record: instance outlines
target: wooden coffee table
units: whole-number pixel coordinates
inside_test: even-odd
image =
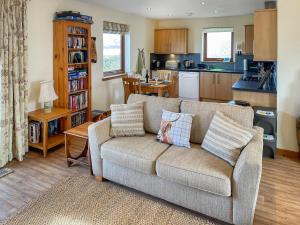
[[[74,164],[80,164],[84,165],[89,166],[91,175],[93,175],[92,167],[91,162],[91,158],[89,149],[88,136],[88,126],[94,123],[92,122],[87,122],[79,126],[73,128],[64,132],[65,136],[65,152],[67,157],[67,161],[68,167],[72,166]],[[85,146],[82,152],[82,153],[75,157],[71,155],[69,147],[70,143],[70,137],[73,137],[71,136],[81,138],[85,140]],[[88,162],[82,161],[83,160],[79,160],[83,158],[87,158]]]

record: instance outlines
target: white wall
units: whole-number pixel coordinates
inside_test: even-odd
[[[158,28],[189,28],[189,40],[188,44],[190,53],[202,53],[202,33],[204,28],[211,28],[234,27],[234,37],[235,47],[237,42],[245,41],[245,34],[244,25],[253,24],[253,15],[246,15],[244,16],[223,17],[211,18],[187,19],[181,19],[161,20],[157,23]]]
[[[107,9],[91,3],[86,3],[79,0],[31,0],[28,4],[28,63],[29,85],[29,110],[33,110],[41,106],[37,103],[39,92],[39,82],[42,80],[53,79],[53,26],[52,20],[56,11],[67,10],[79,11],[84,14],[92,16],[94,21],[92,28],[92,35],[97,38],[97,46],[98,62],[92,65],[92,109],[107,109],[111,103],[119,103],[123,102],[123,89],[121,79],[117,79],[109,81],[102,81],[103,72],[102,71],[102,25],[104,20],[128,24],[130,27],[131,49],[130,56],[131,70],[135,70],[137,52],[137,48],[145,48],[146,62],[149,62],[149,53],[153,51],[154,36],[153,31],[155,25],[154,21],[141,17],[127,14]]]
[[[300,13],[299,15],[300,4],[300,0],[279,0],[278,3],[278,97],[277,95],[278,103],[277,107],[279,116],[278,119],[278,147],[287,150],[298,151],[296,135],[296,118],[300,116],[300,28]]]

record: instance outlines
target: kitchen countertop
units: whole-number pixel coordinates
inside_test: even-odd
[[[262,93],[266,93],[277,94],[277,90],[274,88],[262,89],[258,89],[259,83],[259,81],[248,81],[240,80],[236,82],[232,87],[233,90],[242,91],[257,92]]]
[[[175,69],[163,68],[153,68],[150,70],[168,70],[175,71],[192,72],[203,72],[220,73],[238,74],[244,75],[248,75],[257,74],[257,72],[247,71],[242,70],[228,69],[216,70],[218,69],[208,69],[190,68],[179,68]]]
[[[277,92],[278,91],[274,88],[264,89],[258,89],[259,83],[259,81],[245,81],[241,79],[242,80],[237,81],[232,87],[233,90],[242,91],[254,92],[263,93],[267,93],[276,94]],[[190,69],[184,68],[173,69],[161,68],[152,68],[152,70],[168,70],[175,71],[194,72],[207,72],[216,73],[235,74],[240,74],[244,77],[253,75],[257,75],[257,72],[240,70],[228,70],[228,69],[217,71],[218,70],[213,70],[194,68],[188,68]]]

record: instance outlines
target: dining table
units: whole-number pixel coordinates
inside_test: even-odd
[[[169,81],[163,81],[159,80],[158,82],[151,80],[147,83],[145,81],[141,81],[141,89],[142,93],[154,93],[161,97],[163,97],[165,93],[171,94],[172,83]]]

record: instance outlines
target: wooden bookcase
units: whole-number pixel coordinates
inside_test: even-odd
[[[70,109],[71,113],[71,126],[74,127],[91,120],[92,119],[91,106],[91,37],[91,25],[84,23],[72,21],[56,20],[55,19],[53,27],[53,59],[54,87],[59,99],[54,102],[54,106],[64,108]],[[70,74],[75,74],[79,72],[87,75],[83,77],[75,77],[70,78]],[[69,83],[71,83],[81,87],[79,88],[74,88],[70,91]],[[87,104],[76,104],[81,100]],[[75,104],[79,107],[74,107]]]

